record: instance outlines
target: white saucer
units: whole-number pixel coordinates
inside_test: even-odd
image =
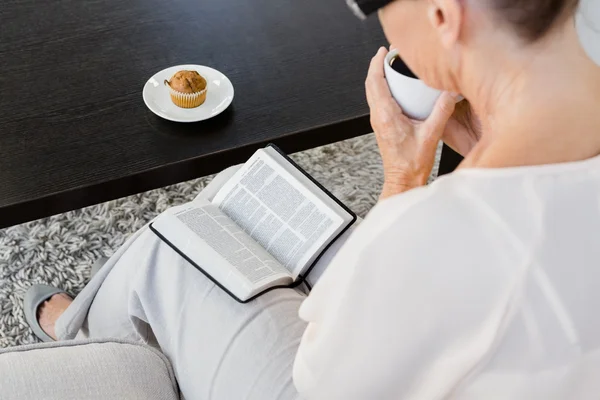
[[[165,69],[157,73],[148,80],[144,86],[143,91],[143,98],[146,105],[149,109],[157,115],[168,120],[179,122],[195,122],[205,120],[213,117],[224,111],[232,102],[234,95],[234,89],[230,80],[222,73],[212,68],[198,65],[180,65]],[[181,108],[177,106],[171,101],[168,87],[164,83],[165,79],[169,80],[174,74],[181,70],[195,70],[207,80],[207,97],[205,102],[198,107],[190,109]]]

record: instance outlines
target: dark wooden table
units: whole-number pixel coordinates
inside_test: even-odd
[[[438,172],[438,176],[447,174],[455,170],[462,161],[463,157],[444,144]]]
[[[256,149],[272,141],[289,153],[371,132],[363,86],[370,57],[386,42],[375,17],[364,24],[354,17],[343,0],[141,0],[56,0],[47,2],[32,0],[2,0],[0,14],[0,228],[213,173],[229,165],[243,161]],[[144,106],[141,91],[146,79],[165,67],[186,63],[203,64],[219,69],[232,80],[236,92],[233,104],[223,115],[202,123],[182,124],[161,120]]]

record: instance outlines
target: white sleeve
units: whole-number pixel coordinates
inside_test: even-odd
[[[300,316],[309,323],[302,340],[294,366],[294,381],[300,393],[307,399],[434,399],[448,393],[477,367],[497,338],[523,267],[522,256],[510,233],[496,221],[484,204],[475,204],[456,195],[447,196],[436,193],[434,189],[425,188],[384,201],[374,209],[340,251],[300,309]]]

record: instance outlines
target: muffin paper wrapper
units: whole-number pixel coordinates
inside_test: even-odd
[[[176,105],[186,108],[193,108],[199,106],[201,103],[201,97],[207,92],[207,88],[199,92],[191,93],[186,93],[180,92],[169,87],[170,95],[179,103],[181,103]]]

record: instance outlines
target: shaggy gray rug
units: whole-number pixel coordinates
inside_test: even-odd
[[[22,298],[27,288],[32,284],[46,284],[62,288],[74,295],[81,291],[89,279],[91,263],[102,256],[110,256],[121,246],[127,237],[165,209],[192,200],[212,177],[204,177],[190,181],[20,225],[0,230],[0,348],[36,342],[24,318],[22,307]],[[382,182],[382,167],[374,136],[368,135],[295,154],[293,158],[312,175],[360,216],[364,216],[377,201]]]

